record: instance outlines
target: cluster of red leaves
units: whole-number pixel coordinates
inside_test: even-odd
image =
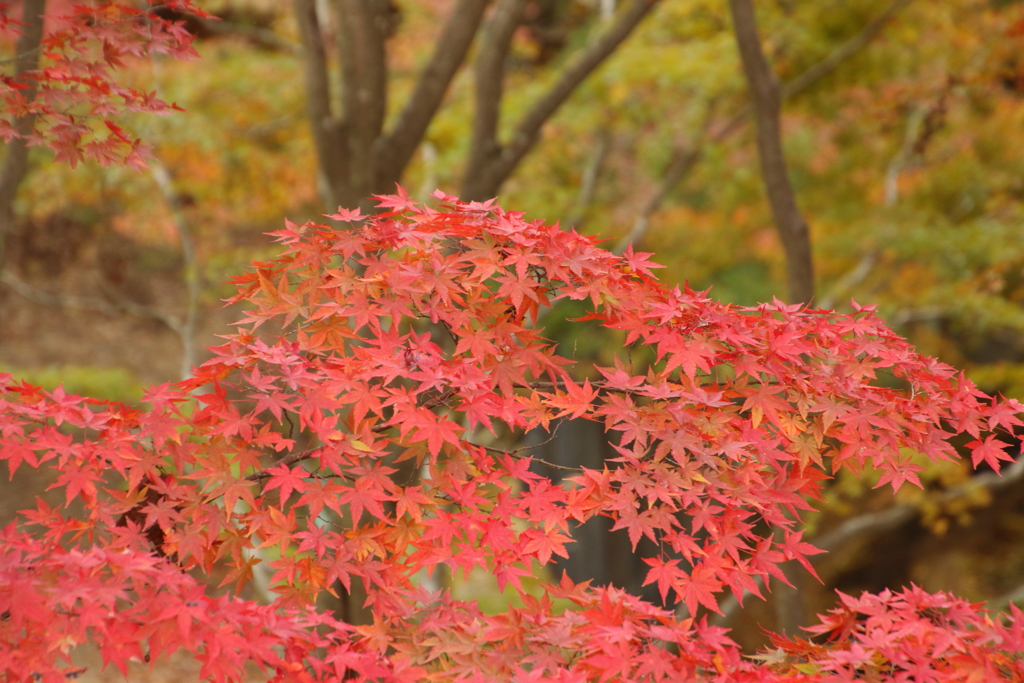
[[[789,657],[802,664],[803,671],[828,672],[827,680],[846,681],[906,680],[918,682],[945,681],[986,681],[1021,680],[1024,655],[1024,619],[1019,609],[1011,604],[1010,626],[985,614],[981,607],[945,593],[930,594],[914,586],[897,593],[887,590],[879,595],[866,594],[856,598],[840,593],[841,606],[821,618],[821,624],[807,629],[812,634],[829,637],[826,645],[797,640],[781,644],[778,650],[763,659],[780,663]]]
[[[18,77],[0,74],[0,136],[7,141],[23,136],[31,146],[44,145],[54,150],[57,161],[67,161],[73,167],[87,157],[101,164],[121,163],[137,168],[145,167],[148,148],[116,124],[112,118],[125,112],[165,113],[180,109],[157,98],[154,92],[143,92],[121,85],[112,74],[126,59],[161,54],[181,59],[195,58],[191,36],[180,22],[167,21],[154,13],[154,6],[208,17],[189,0],[148,0],[143,9],[137,3],[105,2],[84,5],[55,2],[46,16],[42,41],[40,68]],[[20,32],[22,23],[11,15],[10,5],[0,3],[0,38],[8,39]],[[31,122],[30,133],[23,129],[23,122]]]
[[[914,453],[936,460],[960,457],[948,439],[966,433],[974,459],[998,470],[1006,445],[992,435],[1019,426],[1017,402],[989,400],[947,366],[920,355],[864,308],[852,316],[775,304],[740,309],[656,283],[646,254],[612,255],[587,238],[483,203],[463,203],[439,193],[436,209],[415,204],[403,192],[379,199],[382,212],[367,219],[350,210],[330,216],[346,227],[289,224],[275,235],[286,251],[236,281],[248,315],[192,380],[153,389],[143,410],[0,381],[0,456],[13,471],[21,464],[56,467],[68,508],[39,507],[0,538],[0,666],[17,680],[33,675],[59,681],[69,647],[87,637],[99,642],[109,663],[186,648],[204,660],[209,678],[226,681],[249,659],[290,680],[376,680],[687,681],[844,680],[869,669],[876,680],[962,680],[986,670],[990,680],[1024,680],[1020,614],[1008,628],[945,596],[885,595],[827,617],[823,628],[840,634],[825,644],[786,642],[768,663],[745,660],[723,631],[690,616],[715,609],[720,591],[760,593],[758,578],[783,577],[778,564],[818,552],[793,528],[830,473],[872,466],[894,487],[917,480]],[[562,582],[537,599],[522,590],[521,578],[566,552],[570,523],[608,516],[636,542],[646,535],[659,547],[646,580],[687,610],[666,611],[620,591]],[[576,382],[536,325],[542,310],[561,299],[587,300],[592,318],[624,335],[627,348],[650,355],[644,372],[634,371],[628,352],[597,381]],[[499,447],[524,430],[548,429],[563,416],[602,421],[619,455],[602,470],[583,470],[557,486],[530,471],[529,452]],[[457,572],[480,567],[520,591],[524,606],[493,616],[425,585],[421,576],[443,562]],[[272,556],[274,609],[230,598],[206,599],[191,576],[227,572],[222,584],[239,588],[251,579],[259,550]],[[315,614],[315,597],[360,583],[375,617],[372,624],[351,627]],[[919,674],[922,652],[935,657],[929,677]]]

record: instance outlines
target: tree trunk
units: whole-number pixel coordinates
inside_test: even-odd
[[[35,119],[32,114],[15,119],[14,126],[21,137],[14,138],[8,145],[0,172],[0,266],[3,261],[3,242],[13,223],[13,204],[18,188],[28,169],[28,146],[25,136],[30,135]],[[16,44],[15,68],[14,79],[18,80],[26,73],[38,69],[46,0],[24,0],[21,33]],[[24,98],[30,102],[35,98],[36,92],[34,81],[28,80],[26,89],[22,91]]]
[[[483,26],[488,0],[458,0],[442,30],[432,55],[418,77],[414,90],[389,130],[384,127],[387,110],[387,42],[396,12],[393,0],[334,0],[337,52],[341,77],[340,107],[334,106],[323,29],[317,0],[293,0],[305,57],[307,108],[318,159],[320,191],[328,210],[338,206],[372,208],[370,195],[393,192],[438,111],[455,74],[466,63],[471,45]],[[553,85],[519,121],[509,141],[503,145],[498,138],[505,65],[515,31],[523,19],[526,0],[497,0],[486,25],[476,65],[477,90],[472,142],[461,193],[464,200],[487,199],[494,196],[539,138],[541,129],[582,82],[620,46],[660,0],[634,0],[601,35],[565,68]]]
[[[634,0],[606,31],[565,68],[552,87],[526,113],[515,128],[509,141],[502,146],[497,137],[502,91],[501,84],[504,74],[503,62],[510,43],[503,44],[501,59],[495,57],[493,49],[481,50],[477,65],[477,106],[472,148],[461,191],[462,199],[470,201],[487,200],[497,195],[501,187],[536,143],[544,126],[586,78],[602,64],[631,34],[638,25],[658,4],[659,0]],[[510,12],[518,5],[526,4],[521,0],[506,0],[497,7],[511,6]],[[492,24],[501,21],[502,15],[496,11]],[[494,33],[499,39],[503,35],[499,27]]]
[[[757,142],[762,176],[768,196],[774,220],[786,255],[789,297],[791,303],[809,303],[814,295],[814,282],[812,253],[809,228],[797,205],[785,161],[781,136],[780,116],[783,90],[779,80],[766,61],[759,38],[752,0],[730,0],[736,38],[746,78],[753,102],[757,133]]]

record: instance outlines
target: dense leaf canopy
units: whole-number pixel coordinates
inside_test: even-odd
[[[0,555],[0,665],[12,679],[65,680],[68,652],[89,638],[100,645],[104,659],[123,670],[130,658],[155,658],[182,648],[195,653],[212,681],[236,678],[243,663],[253,660],[285,680],[715,680],[1019,680],[1024,674],[1024,622],[1015,608],[1007,624],[952,596],[919,590],[847,598],[815,628],[815,641],[783,640],[760,661],[745,659],[722,630],[706,623],[722,591],[761,593],[761,579],[781,575],[778,564],[819,552],[794,527],[834,472],[874,467],[893,488],[917,482],[915,454],[936,462],[959,457],[950,440],[961,436],[974,461],[998,469],[1021,407],[1015,400],[992,401],[950,367],[919,354],[864,307],[849,315],[776,303],[740,308],[657,283],[647,253],[611,254],[579,234],[483,203],[465,203],[439,192],[430,208],[401,193],[379,198],[380,214],[339,211],[334,226],[289,223],[274,235],[285,251],[234,281],[248,310],[238,329],[189,380],[153,388],[141,409],[40,390],[4,376],[0,398],[0,455],[10,468],[54,466],[67,506],[40,507],[3,531]],[[657,585],[665,605],[652,605],[615,588],[575,584],[566,577],[537,596],[522,589],[522,578],[566,552],[569,524],[608,516],[636,542],[644,535],[658,544],[646,581]],[[529,451],[502,446],[504,436],[530,429],[549,429],[564,415],[603,422],[619,455],[602,470],[581,469],[558,486],[530,471]],[[625,347],[600,381],[577,383],[538,325],[548,307],[564,298],[585,302],[589,318],[625,335]],[[521,592],[522,605],[492,616],[422,580],[440,564],[466,572],[478,566]],[[315,610],[324,592],[350,593],[357,582],[365,592],[374,622],[353,627]],[[265,607],[234,595],[250,580],[260,549],[273,552],[275,604]],[[220,598],[207,597],[201,577],[219,572],[230,591]],[[642,374],[635,370],[630,352],[651,349],[654,360]]]

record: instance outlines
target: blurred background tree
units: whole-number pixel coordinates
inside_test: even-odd
[[[0,283],[0,370],[88,395],[134,401],[143,385],[178,379],[238,314],[221,306],[226,277],[274,251],[264,233],[278,228],[283,216],[304,221],[341,205],[369,207],[366,196],[401,184],[420,200],[437,187],[478,201],[500,194],[503,206],[600,236],[611,247],[655,252],[668,284],[687,283],[725,301],[747,306],[776,297],[797,302],[783,229],[767,188],[778,182],[782,150],[790,201],[809,230],[812,306],[845,310],[851,300],[876,305],[892,325],[925,352],[963,369],[985,390],[1024,399],[1024,2],[1017,0],[825,0],[808,4],[782,0],[351,0],[211,0],[203,6],[220,20],[182,16],[203,59],[191,62],[157,58],[129,62],[124,77],[135,87],[182,106],[186,113],[126,119],[126,128],[155,148],[147,171],[84,163],[73,171],[44,150],[32,150],[9,211]],[[832,588],[853,592],[915,582],[930,590],[948,589],[1000,609],[1024,594],[1024,470],[1013,466],[1001,481],[958,464],[928,471],[925,491],[902,490],[898,499],[842,477],[829,485],[825,512],[812,520],[809,533],[832,552],[816,565],[825,585],[794,576],[799,592],[773,586],[772,601],[729,605],[722,619],[751,647],[762,643],[757,623],[780,630],[832,605]],[[641,591],[635,558],[617,532],[587,528],[566,566],[577,580],[589,576]],[[575,314],[567,305],[545,314],[547,333],[577,360],[581,378],[622,351],[621,341],[599,333],[570,338],[559,321]],[[550,463],[598,466],[608,454],[599,425],[565,424],[555,440],[536,447]],[[760,72],[741,60],[732,13],[745,4],[754,14]],[[764,156],[775,108],[778,160],[766,164]],[[15,481],[12,490],[34,496],[46,483]],[[24,504],[3,492],[4,520]],[[0,66],[8,77],[17,65],[9,59]]]

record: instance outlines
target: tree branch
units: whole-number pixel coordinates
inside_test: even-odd
[[[619,240],[612,252],[621,255],[630,244],[638,242],[646,232],[649,226],[650,217],[663,203],[671,189],[690,173],[703,156],[703,150],[698,146],[688,146],[675,149],[667,169],[657,191],[644,205],[634,223],[629,233]]]
[[[864,514],[847,520],[832,531],[808,541],[817,547],[828,552],[836,550],[857,537],[889,531],[896,528],[920,515],[920,509],[913,505],[901,504],[882,511]],[[935,504],[940,507],[967,496],[980,489],[996,491],[1011,487],[1024,478],[1024,456],[1005,469],[1001,475],[991,472],[987,472],[971,477],[964,483],[954,487],[937,497]]]
[[[186,311],[184,319],[180,321],[180,329],[176,330],[182,342],[183,350],[181,369],[181,379],[187,379],[192,376],[192,368],[198,364],[198,359],[195,340],[198,314],[198,304],[201,292],[200,273],[192,233],[183,210],[183,201],[181,195],[175,188],[170,174],[162,163],[154,157],[150,162],[151,172],[172,212],[173,222],[181,243],[186,297]]]
[[[900,149],[890,162],[884,180],[885,194],[884,205],[887,209],[895,206],[899,198],[899,177],[908,166],[914,155],[914,151],[927,111],[925,107],[917,107],[911,113],[907,121],[903,142]],[[876,247],[865,253],[854,268],[843,275],[835,284],[826,296],[820,299],[819,306],[823,309],[832,309],[839,299],[868,276],[878,260],[880,250]]]
[[[843,275],[820,301],[819,307],[826,310],[834,308],[839,298],[845,295],[851,289],[861,283],[871,272],[878,260],[880,253],[878,249],[872,249],[863,255],[854,268]]]
[[[631,33],[645,16],[651,12],[660,0],[633,0],[632,4],[620,17],[596,42],[592,44],[576,62],[567,68],[547,93],[527,112],[518,125],[508,145],[486,163],[486,167],[477,172],[477,168],[471,165],[463,186],[462,199],[467,200],[482,200],[493,197],[521,160],[533,147],[543,126],[556,112],[587,76],[600,66]]]
[[[304,67],[307,113],[312,131],[318,160],[320,193],[328,209],[332,209],[344,202],[350,201],[343,190],[348,186],[348,155],[344,123],[333,116],[331,109],[331,93],[326,60],[326,55],[315,0],[293,0],[300,37],[305,52]]]
[[[782,564],[779,568],[783,573],[789,583],[784,582],[778,577],[771,577],[770,585],[774,598],[773,603],[776,622],[774,629],[784,635],[797,636],[800,632],[800,627],[804,624],[803,605],[801,586],[803,579],[803,568],[798,566],[794,560]],[[784,540],[784,533],[781,528],[777,528],[774,535],[775,541],[781,544]]]
[[[840,64],[863,48],[881,33],[890,19],[914,0],[894,0],[881,14],[867,24],[852,38],[802,74],[782,86],[782,98],[791,97],[806,90],[826,76],[832,73]]]
[[[403,108],[389,135],[379,141],[374,154],[375,179],[374,183],[375,193],[390,192],[415,152],[440,106],[453,78],[464,61],[480,25],[488,0],[460,0],[449,17],[437,41],[431,58],[420,74],[412,94]]]
[[[359,66],[355,41],[355,34],[357,30],[352,13],[350,0],[334,0],[333,4],[337,26],[337,34],[335,42],[341,83],[341,117],[347,124],[351,125],[353,114],[358,112],[358,96]]]
[[[386,42],[397,24],[392,14],[396,9],[392,4],[393,0],[362,0],[363,14],[363,24],[360,43],[360,57],[364,65],[360,70],[362,75],[359,96],[361,106],[365,108],[366,123],[364,131],[368,134],[368,138],[374,141],[381,137],[387,112],[388,74],[387,65]]]
[[[272,30],[221,20],[214,20],[189,14],[189,18],[199,24],[204,31],[212,35],[225,36],[240,36],[256,46],[272,50],[289,53],[298,56],[302,54],[302,46],[277,34]]]
[[[479,199],[472,195],[474,184],[485,173],[491,162],[500,152],[498,133],[506,62],[515,30],[521,22],[527,0],[499,0],[491,17],[485,25],[474,69],[475,85],[475,107],[469,157],[463,188],[463,198]]]
[[[601,127],[597,132],[597,145],[583,172],[579,190],[572,212],[564,223],[579,229],[592,203],[598,180],[611,148],[612,132],[608,127]]]
[[[335,0],[339,21],[339,54],[343,79],[342,88],[345,120],[349,126],[348,144],[351,193],[348,203],[366,199],[373,191],[373,146],[381,135],[387,107],[387,90],[386,41],[391,24],[391,0]]]
[[[894,0],[879,16],[869,22],[854,36],[833,51],[829,55],[800,75],[782,86],[783,101],[801,94],[832,73],[846,60],[853,56],[879,35],[896,12],[910,4],[914,0]],[[630,242],[638,242],[648,230],[650,216],[657,211],[674,186],[687,177],[703,154],[701,148],[675,147],[666,173],[651,199],[644,206],[637,218],[629,235],[616,245],[619,254]],[[753,109],[749,104],[743,107],[724,124],[707,137],[711,143],[721,142],[739,130],[752,113]],[[697,160],[690,164],[684,164],[686,156],[697,153]],[[684,171],[672,173],[672,169],[680,168]]]
[[[41,45],[24,52],[16,52],[15,56],[4,59],[0,59],[0,67],[9,64],[16,63],[20,60],[37,53],[41,53]]]
[[[48,292],[36,288],[23,281],[7,268],[0,271],[0,281],[25,298],[40,305],[56,308],[66,308],[98,313],[113,317],[117,317],[126,313],[139,317],[157,320],[180,336],[183,327],[182,321],[175,316],[164,312],[156,308],[128,301],[109,302],[103,299]]]
[[[781,136],[781,115],[782,87],[776,75],[765,59],[758,33],[752,0],[730,0],[736,39],[744,71],[752,97],[757,131],[757,143],[762,174],[773,216],[786,256],[790,302],[810,302],[814,294],[813,264],[809,228],[797,205],[786,165]]]

